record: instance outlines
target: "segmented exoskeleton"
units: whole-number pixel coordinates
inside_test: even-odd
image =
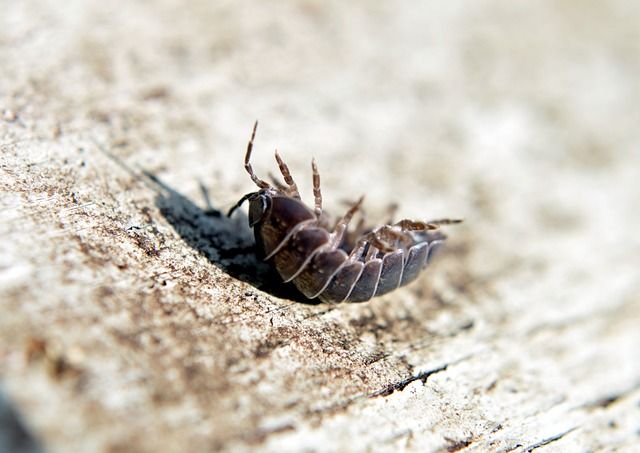
[[[362,302],[387,293],[414,280],[429,263],[446,237],[439,229],[440,225],[458,223],[462,220],[443,219],[426,222],[405,219],[373,229],[365,229],[361,223],[354,233],[346,235],[348,224],[362,203],[362,196],[330,230],[327,217],[323,212],[319,173],[315,161],[312,159],[314,209],[307,207],[302,201],[296,185],[287,167],[276,150],[275,157],[286,184],[282,184],[274,179],[273,185],[256,176],[250,162],[257,126],[256,121],[246,151],[244,165],[251,178],[260,190],[244,195],[229,212],[229,216],[245,201],[249,201],[249,224],[253,228],[257,246],[264,259],[272,262],[285,283],[290,281],[309,299],[318,298],[325,303]]]

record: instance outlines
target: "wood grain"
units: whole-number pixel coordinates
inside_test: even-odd
[[[54,451],[363,451],[632,451],[640,441],[640,228],[639,33],[640,12],[634,2],[539,2],[515,5],[498,2],[416,2],[402,9],[381,3],[296,1],[285,4],[208,2],[109,3],[72,0],[63,4],[32,1],[7,3],[0,25],[0,236],[0,376],[3,394],[37,444]],[[325,206],[336,215],[365,191],[367,216],[374,222],[384,218],[388,204],[399,202],[401,218],[466,217],[463,226],[450,228],[448,246],[431,269],[413,284],[369,303],[334,306],[304,303],[255,257],[244,214],[228,219],[222,214],[253,186],[241,166],[244,148],[254,119],[262,121],[254,149],[254,169],[263,177],[277,168],[271,154],[278,147],[308,203],[312,201],[310,160],[315,155],[322,178]]]

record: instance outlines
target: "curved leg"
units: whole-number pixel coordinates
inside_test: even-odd
[[[445,225],[458,224],[463,222],[465,220],[461,219],[453,219],[443,218],[445,219],[440,219],[428,221],[427,223],[431,225]]]
[[[365,257],[364,261],[367,262],[375,258],[376,258],[377,255],[379,251],[376,247],[371,244],[370,244]]]
[[[289,195],[295,198],[299,199],[301,198],[296,184],[293,179],[291,175],[288,167],[281,158],[277,150],[275,150],[275,157],[279,167],[280,171],[283,176],[288,188],[285,192]]]
[[[252,192],[245,195],[228,211],[227,216],[230,217],[236,209],[240,208],[243,203],[252,196],[256,194],[256,192]]]
[[[320,177],[316,163],[315,159],[312,159],[313,186],[314,199],[315,203],[315,208],[314,210],[317,218],[320,219],[322,212],[322,198],[320,186]]]
[[[344,232],[342,244],[343,243],[348,247],[346,248],[353,250],[357,245],[359,240],[365,233],[369,231],[365,224],[365,210],[361,204],[358,210],[360,214],[354,227],[350,228]],[[334,224],[332,230],[335,231],[341,219],[338,219]],[[353,202],[344,201],[343,203],[349,207],[353,206]]]
[[[366,241],[362,240],[360,240],[353,249],[350,254],[348,259],[351,261],[357,261],[361,258],[364,251],[366,245]]]
[[[395,223],[395,227],[396,226],[400,227],[403,231],[425,231],[434,230],[438,229],[438,225],[436,224],[419,221],[415,221],[410,219],[404,219]]]
[[[270,184],[256,176],[254,172],[252,167],[250,161],[253,145],[253,143],[258,125],[258,121],[256,121],[253,128],[252,134],[247,146],[244,163],[245,169],[249,174],[253,182],[259,187],[263,189],[271,188]]]
[[[337,222],[333,232],[329,243],[331,248],[337,248],[340,244],[346,231],[349,224],[353,216],[360,208],[364,198],[362,195],[357,202],[353,204],[341,219]]]
[[[397,242],[407,247],[413,242],[413,238],[403,229],[399,229],[397,225],[385,225],[367,234],[364,238],[372,246],[384,252],[395,250]]]

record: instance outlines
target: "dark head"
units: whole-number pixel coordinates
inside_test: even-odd
[[[248,218],[250,227],[254,227],[258,223],[267,215],[271,208],[272,204],[272,197],[277,193],[272,189],[262,189],[259,191],[246,194],[232,207],[228,213],[228,217],[247,200],[249,203],[249,209]]]
[[[259,222],[267,215],[271,208],[273,194],[271,189],[263,189],[258,192],[253,193],[248,199],[249,203],[249,207],[248,218],[250,227],[254,227]]]

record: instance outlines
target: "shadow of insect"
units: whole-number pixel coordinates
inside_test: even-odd
[[[0,448],[3,451],[26,452],[37,453],[45,451],[41,443],[28,428],[23,418],[16,409],[13,403],[0,387]]]
[[[280,277],[272,267],[257,257],[253,234],[249,228],[247,218],[243,212],[230,218],[212,205],[207,189],[201,184],[201,189],[207,208],[203,209],[149,172],[144,172],[145,176],[153,182],[157,190],[155,203],[163,216],[186,243],[205,257],[213,264],[230,275],[276,297],[314,305],[318,304],[319,300],[310,300],[303,296],[293,285],[283,284]]]

